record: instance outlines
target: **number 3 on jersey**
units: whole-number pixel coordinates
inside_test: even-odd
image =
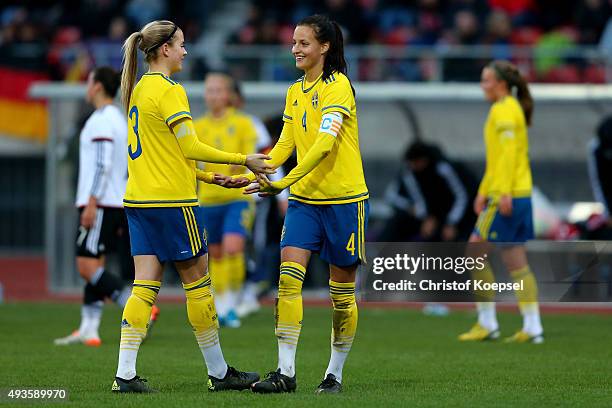
[[[133,160],[139,157],[142,153],[142,148],[140,139],[138,131],[138,108],[134,105],[130,110],[128,116],[130,120],[134,119],[134,124],[132,128],[136,136],[137,141],[136,150],[133,152],[132,145],[128,145],[128,151],[129,157]]]

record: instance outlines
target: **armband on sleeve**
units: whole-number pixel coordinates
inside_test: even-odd
[[[322,118],[319,133],[326,133],[331,135],[336,138],[342,126],[343,120],[343,116],[336,112],[331,112],[323,115]]]

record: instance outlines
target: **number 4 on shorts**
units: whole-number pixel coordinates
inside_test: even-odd
[[[346,246],[346,250],[350,252],[351,252],[351,256],[354,256],[355,254],[355,233],[353,232],[350,236]]]

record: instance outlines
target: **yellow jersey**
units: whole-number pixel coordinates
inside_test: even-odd
[[[486,150],[486,167],[485,174],[480,185],[478,193],[488,197],[496,198],[502,195],[509,194],[513,197],[526,197],[531,195],[532,185],[532,179],[528,154],[528,138],[526,120],[522,109],[517,99],[512,96],[506,96],[492,105],[484,127],[484,138]]]
[[[186,118],[191,119],[189,104],[183,87],[162,73],[151,72],[144,74],[135,87],[129,102],[128,119],[128,178],[124,200],[124,207],[164,207],[197,206],[195,162],[184,157],[177,140],[170,127],[176,121]]]
[[[221,118],[215,118],[209,114],[194,121],[194,127],[200,141],[218,149],[228,152],[247,154],[255,153],[257,138],[257,131],[249,116],[233,108],[229,108]],[[243,194],[243,189],[230,189],[207,183],[199,182],[198,193],[200,204],[205,205],[219,205],[240,200],[246,201],[251,200],[252,196]],[[234,165],[206,163],[203,170],[226,175],[233,175],[242,174],[247,171],[246,167]]]
[[[357,112],[355,100],[349,80],[344,74],[335,72],[323,81],[322,75],[312,83],[307,83],[304,76],[290,86],[287,93],[283,117],[286,126],[290,124],[299,163],[317,139],[323,114],[334,112],[343,114],[343,122],[335,144],[330,153],[309,173],[290,187],[290,199],[312,204],[338,204],[356,202],[367,199],[369,195],[364,176],[359,146]]]

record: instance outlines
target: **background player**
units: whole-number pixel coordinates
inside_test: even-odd
[[[515,292],[523,318],[523,327],[506,341],[543,343],[543,333],[537,299],[537,282],[528,264],[524,242],[534,237],[531,200],[532,180],[528,154],[528,142],[527,127],[532,123],[533,101],[526,81],[515,66],[506,61],[493,61],[482,70],[481,85],[486,99],[493,103],[483,130],[486,150],[486,169],[473,207],[479,218],[469,242],[491,242],[503,244],[501,248],[502,260],[514,281],[523,281],[524,290]],[[499,337],[499,327],[496,316],[493,292],[479,294],[481,301],[477,303],[478,321],[471,330],[459,336],[461,341],[477,341]],[[473,272],[474,278],[490,282],[495,280],[491,266],[487,263],[485,269]],[[517,97],[512,96],[515,88]]]
[[[330,264],[330,293],[334,308],[331,358],[323,380],[317,389],[316,393],[336,393],[341,391],[342,370],[355,335],[358,315],[355,297],[355,278],[357,267],[364,259],[364,234],[367,223],[369,194],[364,179],[358,140],[358,130],[354,92],[346,74],[347,66],[344,58],[342,33],[338,25],[324,16],[314,15],[304,19],[295,27],[292,52],[298,68],[306,74],[288,89],[283,117],[285,122],[280,139],[270,154],[273,167],[277,169],[297,149],[298,165],[279,182],[270,182],[260,177],[260,183],[249,186],[246,191],[252,193],[276,194],[291,185],[290,200],[281,241],[281,259],[279,287],[276,309],[276,334],[279,350],[278,370],[269,373],[265,379],[253,385],[252,390],[259,393],[290,392],[296,390],[295,355],[302,323],[303,309],[301,292],[307,266],[312,252],[319,252],[322,259]]]
[[[250,259],[247,264],[247,276],[236,310],[236,315],[241,319],[260,310],[258,298],[270,288],[271,271],[276,270],[280,260],[278,249],[283,221],[288,205],[288,191],[284,190],[273,197],[263,197],[255,196],[255,214],[251,236],[252,248]],[[257,135],[256,152],[267,154],[278,140],[282,129],[283,120],[281,116],[269,118],[264,124],[257,116],[244,112],[253,122]],[[237,109],[242,111],[245,103],[244,96],[239,82],[233,77],[232,105]],[[283,167],[279,167],[274,174],[267,175],[270,181],[277,181],[283,178],[285,174]]]
[[[101,342],[98,331],[102,315],[105,298],[110,298],[123,308],[129,296],[129,290],[120,278],[106,270],[106,253],[123,245],[129,246],[128,226],[123,209],[122,200],[127,179],[127,165],[125,151],[127,140],[127,130],[125,117],[113,102],[120,84],[119,74],[109,67],[99,67],[91,72],[88,77],[86,95],[86,101],[94,106],[95,110],[87,120],[80,134],[79,175],[77,188],[76,205],[79,210],[79,225],[76,240],[76,262],[79,273],[86,281],[81,312],[81,322],[79,328],[67,337],[59,338],[53,342],[57,345],[65,345],[82,343],[89,346],[100,346]],[[130,269],[126,274],[133,280],[133,262],[128,262],[126,267]],[[155,305],[152,311],[152,319],[156,318],[158,311]]]
[[[198,188],[198,195],[202,210],[210,258],[210,268],[219,322],[222,326],[239,327],[240,321],[236,314],[237,301],[246,276],[245,253],[245,241],[253,225],[254,207],[252,197],[244,195],[240,189],[229,189],[216,185],[200,182]],[[194,121],[195,130],[201,141],[218,149],[234,153],[250,154],[255,152],[257,140],[257,132],[250,117],[236,109],[232,105],[232,91],[234,87],[232,77],[222,73],[211,73],[206,76],[204,84],[204,98],[208,111],[205,116]],[[246,169],[242,166],[208,163],[203,166],[207,170],[228,175],[242,174]]]
[[[183,32],[171,21],[153,21],[129,36],[124,45],[124,62],[121,85],[122,89],[122,101],[128,113],[128,165],[129,175],[124,200],[129,226],[135,266],[135,278],[132,292],[123,311],[118,367],[112,392],[151,392],[147,382],[136,375],[136,360],[140,344],[147,331],[148,316],[161,286],[164,262],[172,260],[181,278],[187,299],[187,314],[208,369],[208,387],[210,391],[247,388],[260,377],[256,373],[241,372],[227,365],[220,347],[217,320],[207,269],[207,250],[196,190],[196,171],[195,160],[243,165],[256,172],[271,171],[263,161],[265,155],[247,155],[219,151],[199,141],[194,129],[186,93],[182,86],[170,79],[170,75],[181,70],[186,53]],[[208,182],[241,187],[247,179],[235,180],[211,173],[200,172],[197,177]],[[149,69],[134,87],[137,70],[137,49],[142,50]]]

